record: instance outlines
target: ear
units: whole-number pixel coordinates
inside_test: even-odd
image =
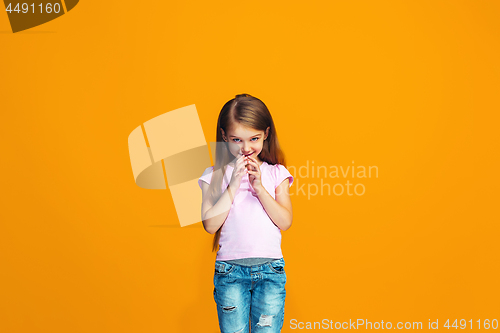
[[[225,133],[223,129],[221,127],[220,129],[222,134],[223,140],[225,136]]]
[[[265,136],[264,140],[266,140],[268,136],[270,127],[267,127],[266,129]]]

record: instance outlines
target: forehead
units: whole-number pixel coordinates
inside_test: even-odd
[[[264,131],[261,131],[253,129],[249,127],[243,126],[239,124],[235,124],[232,128],[228,130],[228,136],[246,137],[250,137],[264,133]]]

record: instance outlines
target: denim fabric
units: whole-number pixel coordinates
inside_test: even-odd
[[[264,332],[273,333],[281,332],[284,320],[284,309],[286,293],[285,287],[286,281],[285,264],[284,259],[281,258],[264,264],[251,266],[245,266],[219,261],[215,261],[214,286],[214,299],[216,303],[220,329],[222,333],[250,333],[250,327],[252,333]]]

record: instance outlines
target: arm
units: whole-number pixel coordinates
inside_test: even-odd
[[[259,199],[265,210],[273,222],[282,230],[288,230],[291,226],[293,217],[292,206],[289,193],[289,180],[287,177],[276,189],[276,201],[261,184],[256,192]]]
[[[209,202],[207,194],[208,192],[209,184],[202,182],[202,221],[204,228],[208,233],[213,234],[220,228],[225,221],[228,215],[237,189],[235,184],[228,185],[226,189],[217,202],[213,205]]]
[[[236,193],[240,186],[242,176],[247,173],[244,162],[244,155],[238,154],[230,181],[228,185],[222,194],[213,205],[210,203],[207,195],[209,186],[206,182],[202,182],[202,219],[203,225],[206,231],[211,234],[216,233],[225,221],[229,213]],[[222,172],[222,169],[217,171]]]

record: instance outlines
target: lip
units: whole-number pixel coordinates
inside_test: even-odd
[[[248,156],[252,155],[253,153],[253,152],[249,154],[242,154],[247,157]]]

